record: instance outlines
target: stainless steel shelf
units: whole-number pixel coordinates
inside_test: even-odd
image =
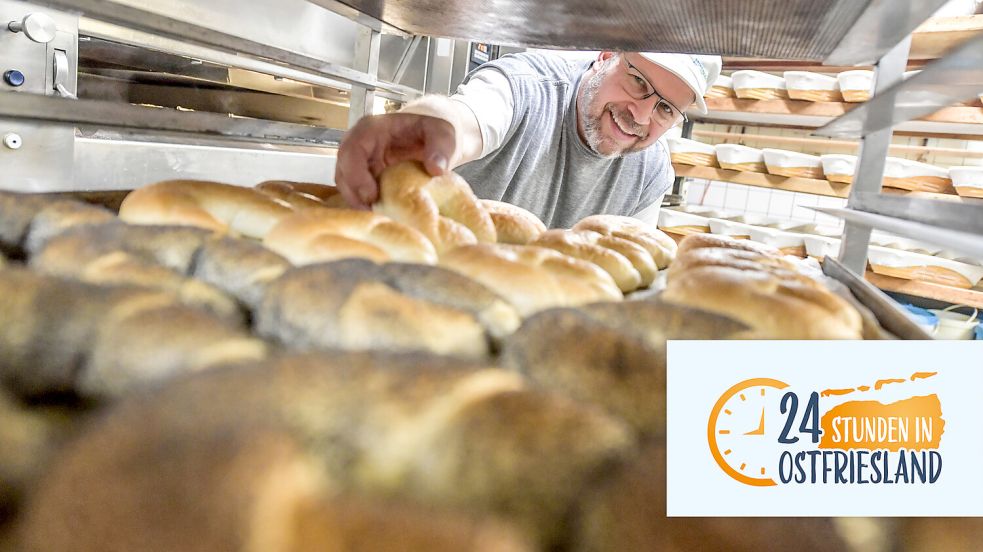
[[[416,90],[377,79],[366,73],[310,56],[250,40],[154,12],[147,9],[105,0],[31,0],[36,4],[72,13],[77,13],[93,19],[162,37],[216,49],[239,56],[246,56],[275,63],[288,68],[299,69],[324,78],[334,79],[375,90],[383,90],[413,98],[420,94]]]
[[[814,207],[810,209],[840,218],[848,222],[885,231],[898,235],[942,246],[949,250],[953,250],[974,258],[983,258],[983,234],[976,229],[983,221],[983,209],[972,206],[933,200],[916,200],[908,198],[885,198],[889,199],[907,199],[924,204],[919,207],[938,211],[933,215],[932,219],[948,218],[944,224],[934,224],[913,220],[911,216],[894,216],[853,209],[823,208]],[[963,209],[969,210],[975,218],[957,218],[964,215]]]
[[[171,109],[144,107],[122,103],[93,100],[75,100],[21,93],[5,92],[0,94],[0,119],[7,119],[70,126],[117,130],[124,134],[146,135],[149,131],[163,133],[177,133],[195,137],[207,137],[295,145],[334,146],[339,143],[344,133],[340,130],[297,124],[254,119],[238,118],[208,112],[188,112]]]
[[[832,121],[815,132],[819,135],[834,137],[859,137],[934,113],[940,109],[974,97],[983,91],[983,34],[968,40],[944,57],[928,65],[920,73],[889,88],[858,107]]]
[[[442,36],[500,44],[551,48],[668,51],[796,60],[823,60],[832,54],[840,63],[853,64],[879,57],[904,38],[946,0],[699,0],[504,0],[495,3],[494,13],[489,12],[485,0],[345,0],[345,3],[366,14],[412,34]]]

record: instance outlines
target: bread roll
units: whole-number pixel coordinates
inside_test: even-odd
[[[374,207],[375,211],[394,220],[419,230],[431,241],[440,255],[458,246],[479,243],[494,243],[496,239],[495,227],[491,218],[469,186],[461,177],[450,171],[439,177],[431,177],[418,162],[407,161],[386,168],[379,177],[380,187],[380,199]]]
[[[532,241],[547,230],[545,224],[533,214],[526,209],[504,202],[492,200],[482,200],[481,203],[488,212],[495,226],[498,243],[525,245]]]
[[[200,369],[230,360],[255,359],[265,355],[265,345],[247,336],[244,329],[227,325],[220,319],[203,311],[178,305],[178,298],[172,293],[127,287],[102,287],[42,275],[23,269],[8,268],[0,271],[0,313],[7,322],[0,325],[0,378],[10,389],[23,396],[32,397],[50,393],[76,393],[90,397],[113,395],[129,387],[191,369]]]
[[[173,225],[194,226],[222,233],[234,233],[253,238],[261,238],[282,218],[294,212],[290,205],[252,189],[214,182],[187,180],[170,180],[156,183],[133,191],[123,200],[118,216],[127,223],[147,225]]]
[[[536,314],[524,321],[520,329],[506,340],[502,353],[505,364],[521,372],[542,388],[600,406],[629,423],[641,435],[660,436],[665,432],[666,341],[670,339],[728,339],[749,328],[745,325],[725,317],[699,310],[658,301],[632,301],[617,303],[598,303],[574,309],[566,308],[551,309]]]
[[[190,275],[195,278],[219,288],[239,301],[252,312],[258,308],[266,288],[269,284],[291,267],[289,261],[252,240],[227,237],[219,237],[205,241],[195,253]]]
[[[517,328],[519,319],[513,308],[476,282],[447,270],[423,265],[378,265],[362,260],[349,260],[293,269],[270,284],[256,317],[258,332],[296,349],[333,348],[352,350],[430,351],[436,353],[478,358],[488,355],[490,350],[489,336],[502,337]]]
[[[712,266],[721,266],[744,270],[759,270],[790,279],[799,280],[805,283],[812,283],[819,287],[821,285],[800,272],[795,264],[785,258],[748,250],[719,247],[703,247],[695,249],[686,249],[683,254],[679,255],[667,272],[667,281],[671,282],[678,277],[685,277],[685,272],[694,268]]]
[[[17,511],[29,490],[33,488],[66,432],[65,426],[52,412],[48,412],[41,408],[30,408],[22,404],[0,388],[0,441],[3,445],[0,450],[0,518],[6,518]],[[0,521],[0,535],[4,531]]]
[[[34,255],[42,248],[47,241],[68,229],[77,226],[110,223],[119,220],[112,212],[102,207],[71,200],[64,200],[55,202],[44,208],[32,219],[25,242],[25,248],[29,255]]]
[[[609,274],[594,265],[542,247],[499,244],[481,244],[461,247],[441,257],[439,264],[476,280],[506,299],[524,316],[543,309],[556,306],[568,306],[606,300],[619,300],[623,296]]]
[[[282,201],[290,205],[295,211],[299,211],[312,208],[323,208],[327,207],[324,201],[317,197],[307,193],[296,190],[287,181],[267,181],[257,185],[254,189],[268,196]]]
[[[288,192],[304,194],[308,196],[312,196],[326,204],[325,206],[333,208],[342,208],[346,206],[337,187],[330,185],[315,183],[302,182],[279,180],[272,180],[260,183],[255,187],[259,190],[265,192],[272,192],[274,195],[278,193]]]
[[[692,250],[709,247],[730,249],[746,251],[769,257],[781,257],[782,253],[778,249],[761,243],[748,240],[741,240],[722,235],[710,234],[693,234],[684,238],[680,243],[676,253],[677,257],[685,254]]]
[[[676,254],[676,243],[662,231],[640,220],[631,217],[612,215],[593,215],[585,218],[573,226],[572,230],[591,230],[606,236],[612,236],[634,242],[647,250],[655,262],[658,269],[666,268],[672,261]]]
[[[284,218],[263,238],[263,245],[282,255],[296,265],[301,265],[350,258],[364,258],[377,262],[393,261],[432,264],[436,262],[437,256],[434,247],[426,237],[414,228],[393,221],[381,215],[363,211],[321,208],[308,210]]]
[[[696,550],[710,552],[780,552],[790,550],[824,552],[846,552],[850,549],[837,533],[833,520],[826,518],[713,518],[667,517],[666,500],[666,463],[664,442],[652,442],[631,462],[623,464],[619,472],[589,491],[578,509],[577,529],[570,549],[577,552],[598,552],[612,550],[655,550],[677,552]]]
[[[576,496],[632,449],[632,440],[622,424],[595,410],[554,395],[526,389],[519,375],[481,365],[419,355],[380,355],[350,354],[289,356],[251,366],[228,367],[177,380],[150,395],[139,395],[127,400],[68,448],[45,481],[26,523],[38,544],[53,534],[59,539],[130,543],[133,535],[146,534],[170,548],[204,542],[208,550],[225,544],[230,534],[253,535],[258,522],[289,514],[295,493],[315,500],[326,486],[368,498],[385,497],[467,512],[496,514],[519,525],[544,549],[559,543]],[[258,515],[233,514],[237,509]]]
[[[165,291],[175,294],[183,303],[202,308],[233,324],[241,324],[244,319],[244,314],[234,299],[210,284],[185,276],[175,270],[157,264],[155,258],[146,252],[138,249],[134,252],[114,247],[125,243],[106,241],[89,241],[96,237],[106,235],[102,228],[87,227],[58,236],[48,241],[47,245],[31,259],[30,266],[38,272],[104,286],[122,285],[135,286]],[[126,231],[125,225],[119,225],[117,235]]]
[[[23,258],[25,254],[25,242],[30,224],[36,215],[44,208],[55,202],[54,198],[33,194],[23,194],[12,192],[0,191],[0,253],[12,258]]]
[[[531,245],[550,248],[567,255],[587,261],[595,264],[610,274],[622,292],[626,293],[651,284],[656,272],[654,260],[645,250],[633,242],[611,236],[604,236],[591,230],[549,230],[533,241]],[[643,279],[642,272],[646,273]]]
[[[860,339],[862,328],[861,316],[844,300],[830,292],[799,280],[789,280],[760,270],[744,270],[723,266],[706,266],[691,269],[674,278],[661,295],[665,300],[717,312],[741,321],[754,328],[753,337],[768,339]]]

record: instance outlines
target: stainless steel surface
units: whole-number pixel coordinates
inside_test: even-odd
[[[369,75],[374,78],[378,76],[379,56],[381,37],[380,33],[367,27],[361,27],[357,33],[354,47],[355,51],[355,68]],[[351,128],[363,116],[372,114],[375,101],[375,95],[371,89],[353,84],[351,91],[350,105],[348,113],[348,123],[347,128]]]
[[[983,242],[983,205],[978,202],[968,203],[963,202],[871,193],[858,194],[855,204],[857,209],[882,215],[900,218],[948,229],[977,234]]]
[[[447,38],[433,38],[429,41],[428,50],[428,62],[427,66],[425,92],[431,94],[449,95],[451,91],[452,76],[454,68],[454,59],[455,41]]]
[[[71,128],[4,118],[0,115],[0,135],[7,137],[6,142],[16,136],[20,137],[21,144],[20,148],[0,147],[0,165],[3,169],[3,178],[0,178],[0,189],[27,192],[38,192],[70,186],[73,180],[74,133]],[[34,97],[42,99],[51,99],[46,97],[24,94],[15,94],[19,97]]]
[[[887,0],[873,0],[861,16],[824,62],[827,65],[871,65],[913,31],[943,5],[948,0],[923,0],[907,1]]]
[[[208,47],[229,53],[251,57],[299,69],[322,76],[364,86],[373,89],[378,88],[396,91],[400,89],[362,72],[320,58],[234,35],[180,18],[172,13],[158,13],[143,5],[132,5],[106,0],[34,0],[39,4],[53,8],[81,14],[91,18],[159,36]],[[243,6],[240,11],[227,14],[232,19],[243,18],[243,11],[263,3]],[[289,22],[290,34],[297,34],[295,27],[304,22]]]
[[[26,2],[7,0],[0,0],[0,59],[3,63],[2,71],[17,70],[24,74],[25,80],[22,86],[14,87],[0,80],[0,92],[13,91],[20,93],[53,94],[53,57],[56,48],[66,52],[71,67],[77,58],[75,45],[78,25],[77,17],[38,7]],[[58,29],[48,43],[41,43],[30,40],[25,34],[7,31],[7,22],[13,20],[22,21],[27,15],[43,15],[55,22]]]
[[[23,32],[26,37],[35,42],[45,44],[53,40],[57,30],[57,26],[54,20],[49,16],[43,13],[38,12],[29,14],[19,21],[12,21],[8,23],[8,30],[16,33]]]
[[[491,4],[478,0],[345,0],[350,6],[412,34],[448,37],[496,44],[551,48],[667,51],[705,53],[735,56],[822,60],[831,54],[847,33],[870,32],[853,24],[859,19],[881,21],[879,14],[891,12],[882,0],[702,0],[502,0]],[[865,57],[877,58],[908,34],[918,22],[912,19],[906,26],[898,19],[892,21],[896,26],[882,25],[876,29],[881,38],[864,53]],[[941,4],[943,0],[890,0],[891,10],[921,13],[925,7]],[[868,5],[879,8],[875,14],[861,18]]]
[[[816,134],[834,137],[856,137],[886,128],[930,114],[941,108],[972,98],[983,91],[983,33],[966,41],[942,58],[927,65],[920,73],[877,94],[871,99],[819,129]]]
[[[422,40],[422,36],[416,35],[407,43],[397,63],[392,76],[389,80],[394,83],[400,83],[414,56]]]
[[[276,147],[230,143],[219,146],[196,143],[171,143],[155,141],[148,142],[109,138],[103,133],[99,138],[76,138],[75,181],[67,190],[109,190],[132,189],[158,181],[177,177],[219,181],[244,186],[252,186],[264,180],[287,180],[333,184],[335,158],[333,149]]]
[[[856,207],[859,194],[880,191],[888,149],[891,143],[892,130],[890,127],[864,136],[860,141],[859,157],[856,171],[847,204],[848,208]],[[848,221],[845,225],[838,260],[857,274],[863,274],[866,268],[868,247],[871,229],[867,226]],[[901,80],[907,63],[911,40],[910,35],[889,51],[874,67],[874,93],[889,88]],[[889,111],[894,107],[886,104],[877,109]]]
[[[914,221],[907,218],[888,216],[859,210],[811,207],[811,209],[840,218],[846,221],[882,230],[905,237],[945,247],[945,249],[958,252],[970,257],[983,259],[983,233],[966,231],[949,228],[955,221],[939,226]],[[978,210],[974,213],[977,221],[962,221],[977,224],[983,223],[983,218]]]
[[[23,144],[22,137],[18,134],[14,132],[9,132],[4,135],[2,140],[5,147],[9,149],[14,150],[20,149]]]
[[[0,97],[0,118],[11,118],[26,121],[71,127],[75,126],[118,129],[123,132],[139,133],[149,131],[170,132],[264,142],[309,145],[336,145],[340,140],[343,131],[320,127],[242,118],[233,118],[217,114],[197,112],[184,112],[171,109],[157,109],[113,102],[90,100],[75,101],[58,98],[15,93],[2,93]]]
[[[883,292],[831,257],[827,256],[822,264],[824,274],[837,280],[847,286],[855,297],[874,314],[883,328],[901,339],[925,340],[933,339],[926,333],[905,314],[898,304]]]

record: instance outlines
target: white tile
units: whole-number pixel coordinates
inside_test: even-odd
[[[747,208],[748,194],[748,190],[746,186],[735,184],[729,184],[725,193],[725,197],[724,204],[725,208],[743,212]]]
[[[706,181],[700,180],[688,180],[686,184],[685,197],[685,202],[693,204],[698,204],[702,202],[703,196],[706,186]]]
[[[840,208],[845,207],[847,200],[844,198],[821,196],[818,200],[818,207]]]
[[[757,188],[752,188],[749,192],[747,206],[747,210],[751,212],[764,214],[768,212],[770,195],[771,195],[770,191]]]
[[[711,182],[708,186],[704,196],[703,205],[719,207],[723,207],[724,203],[726,189],[724,183],[716,182]]]
[[[814,206],[818,205],[819,196],[813,194],[801,193],[795,193],[793,201],[793,205],[802,206]]]
[[[798,205],[793,205],[791,213],[792,218],[798,220],[809,222],[813,222],[815,218],[816,212],[809,209],[805,207]]]
[[[784,218],[791,217],[793,205],[793,195],[789,192],[775,190],[772,194],[768,211],[768,214]]]
[[[817,224],[827,226],[825,225],[835,226],[841,224],[841,219],[822,213],[816,213],[815,223]]]

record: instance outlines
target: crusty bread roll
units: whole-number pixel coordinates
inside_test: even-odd
[[[547,230],[545,224],[535,215],[527,210],[517,206],[504,202],[492,200],[482,200],[481,202],[490,215],[496,230],[497,239],[498,243],[526,245]]]
[[[705,233],[686,236],[680,243],[676,255],[681,256],[692,250],[703,248],[723,248],[746,251],[769,257],[781,257],[782,253],[776,248],[757,242],[732,238],[728,236]]]
[[[666,268],[672,261],[676,254],[676,243],[662,231],[640,220],[631,217],[612,215],[592,215],[583,219],[573,226],[572,230],[591,230],[606,236],[611,236],[628,240],[634,242],[644,248],[649,252],[656,264],[658,269]]]
[[[291,267],[289,261],[252,240],[227,237],[219,237],[206,240],[196,252],[191,270],[190,276],[217,287],[238,300],[252,312],[258,308],[267,286]]]
[[[724,266],[704,266],[691,269],[677,275],[662,293],[662,299],[723,314],[744,322],[755,329],[749,336],[768,339],[861,339],[862,321],[859,314],[849,303],[832,293],[803,281],[788,279],[760,270],[745,270]]]
[[[69,392],[88,397],[112,396],[128,388],[164,378],[183,371],[201,369],[225,362],[257,359],[265,356],[266,346],[259,340],[249,337],[244,328],[230,325],[204,311],[180,305],[173,293],[127,287],[102,287],[38,274],[24,269],[6,268],[0,272],[0,310],[8,322],[0,325],[0,379],[11,389],[24,396],[35,396],[47,393]]]
[[[25,523],[37,544],[50,546],[68,539],[100,543],[132,543],[133,534],[153,536],[153,543],[194,546],[196,539],[207,543],[206,550],[223,546],[229,537],[255,534],[260,522],[290,515],[296,494],[317,495],[324,487],[342,489],[364,498],[383,497],[502,516],[535,537],[540,550],[558,544],[578,496],[633,448],[633,441],[624,425],[594,408],[551,394],[526,388],[519,375],[484,365],[418,355],[291,355],[250,366],[229,367],[179,379],[150,394],[141,394],[126,400],[66,449],[43,484]],[[161,548],[143,540],[137,548]],[[308,542],[298,550],[319,549]],[[236,508],[255,515],[233,515]]]
[[[277,180],[278,181],[266,181],[257,185],[255,189],[269,196],[285,202],[298,211],[311,208],[345,208],[346,204],[337,189],[333,186]]]
[[[709,266],[722,266],[745,270],[760,270],[789,279],[799,280],[805,283],[812,283],[818,287],[822,285],[811,278],[800,272],[795,264],[786,258],[743,249],[737,249],[729,247],[702,247],[694,249],[688,249],[678,256],[674,262],[669,268],[666,275],[667,282],[671,282],[677,277],[685,277],[685,272],[693,268]]]
[[[293,269],[270,284],[256,316],[257,332],[296,349],[310,348],[360,350],[423,351],[474,358],[486,357],[490,351],[489,335],[498,339],[514,330],[519,324],[518,315],[511,306],[476,282],[448,270],[424,265],[376,264],[360,259],[348,260]]]
[[[536,314],[525,320],[519,330],[507,339],[502,352],[505,364],[521,372],[542,388],[597,405],[626,421],[642,436],[662,436],[665,431],[666,399],[666,342],[670,339],[727,339],[747,330],[747,326],[724,316],[660,301],[627,301],[615,303],[598,303],[581,307],[550,309]]]
[[[127,195],[120,207],[119,217],[127,223],[149,225],[181,225],[198,227],[222,233],[230,232],[253,238],[261,238],[282,218],[294,212],[290,205],[253,189],[214,182],[187,180],[169,180],[139,188]]]
[[[25,242],[25,248],[29,255],[37,253],[47,241],[68,229],[77,226],[110,223],[118,220],[114,213],[103,207],[72,200],[61,200],[53,203],[43,209],[32,219]]]
[[[0,191],[0,253],[12,258],[22,258],[25,254],[24,247],[30,223],[42,209],[57,201],[51,198],[35,194],[23,194],[12,192]]]
[[[379,200],[374,207],[375,211],[418,230],[428,237],[440,255],[458,246],[479,243],[494,243],[496,239],[495,227],[490,216],[464,179],[450,171],[440,177],[431,177],[418,162],[407,161],[386,168],[379,177],[380,187]]]
[[[92,226],[76,229],[62,234],[49,240],[45,246],[30,259],[30,266],[38,272],[103,286],[122,285],[135,286],[171,292],[183,303],[202,308],[233,324],[242,324],[245,315],[235,300],[216,287],[159,264],[154,256],[145,249],[122,247],[130,240],[120,239],[127,229],[126,225],[119,224],[104,227]],[[117,237],[115,241],[111,239],[98,241],[100,237]]]
[[[670,552],[783,552],[789,550],[816,552],[846,552],[851,550],[837,533],[833,520],[826,518],[721,518],[667,517],[666,500],[666,455],[664,442],[654,442],[645,446],[637,457],[621,466],[618,472],[587,492],[578,510],[571,550],[577,552],[599,552],[613,550],[654,550]]]
[[[524,316],[543,309],[556,306],[569,306],[605,300],[620,300],[623,296],[611,276],[595,265],[542,247],[499,244],[478,244],[455,249],[441,257],[440,265],[475,279],[506,299]]]
[[[263,245],[282,255],[296,265],[301,265],[350,258],[365,258],[379,263],[391,261],[433,264],[437,259],[436,251],[428,239],[416,229],[371,212],[342,209],[319,208],[306,210],[284,218],[263,238]]]
[[[651,284],[657,271],[654,259],[645,249],[633,242],[612,236],[605,236],[591,230],[564,230],[554,229],[544,233],[530,244],[553,249],[570,256],[594,263],[610,274],[621,290],[626,293]]]

